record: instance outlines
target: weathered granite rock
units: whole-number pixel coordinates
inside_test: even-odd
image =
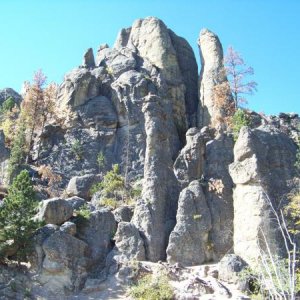
[[[209,232],[212,226],[211,221],[211,214],[199,181],[195,180],[190,183],[180,194],[178,203],[178,207],[176,219],[176,225],[169,238],[169,242],[167,250],[167,260],[171,263],[179,263],[185,266],[199,265],[207,260],[207,253],[209,250]]]
[[[247,267],[247,263],[240,257],[234,254],[226,254],[221,260],[219,263],[219,279],[220,279],[229,283],[236,283],[241,280],[241,275],[239,274],[241,271]]]
[[[233,183],[228,170],[228,165],[233,162],[233,148],[234,144],[232,136],[224,134],[220,134],[214,139],[206,143],[204,175],[204,180],[206,184],[206,187],[204,191],[208,205],[210,209],[212,222],[212,228],[210,232],[209,237],[211,244],[212,259],[218,260],[224,256],[233,246],[233,216],[233,197],[232,193]]]
[[[83,205],[87,203],[85,200],[85,199],[75,196],[72,197],[64,199],[69,202],[68,203],[72,206],[73,210],[79,210]]]
[[[280,255],[282,243],[276,222],[270,206],[271,202],[275,210],[279,209],[279,205],[291,188],[289,185],[295,175],[295,170],[294,165],[295,161],[296,147],[292,139],[283,133],[271,126],[262,126],[252,130],[246,127],[242,128],[234,148],[234,161],[229,168],[232,179],[236,186],[234,190],[234,252],[241,257],[252,266],[255,266],[256,261],[260,254],[260,249],[265,250],[265,239],[274,256],[275,255]],[[245,220],[251,220],[251,222],[245,222]]]
[[[188,121],[189,127],[197,126],[197,111],[199,102],[198,93],[198,68],[196,60],[195,55],[192,48],[189,44],[184,38],[177,36],[174,32],[169,29],[170,38],[175,49],[179,66],[184,83],[186,88],[185,93],[186,110]]]
[[[124,258],[122,259],[131,260],[138,260],[140,261],[145,260],[145,250],[143,240],[140,235],[138,230],[133,223],[126,222],[120,222],[118,225],[118,229],[115,236],[115,247],[114,251],[118,251]]]
[[[42,272],[38,279],[46,288],[58,295],[62,295],[74,291],[76,292],[82,288],[87,277],[87,270],[89,266],[89,248],[86,243],[68,234],[60,231],[57,231],[44,241],[42,248],[45,254],[42,267]]]
[[[113,211],[113,212],[116,222],[120,223],[121,222],[130,222],[133,215],[134,209],[134,207],[132,206],[122,206],[117,208]]]
[[[199,109],[198,124],[199,127],[210,125],[212,124],[213,118],[220,116],[224,116],[224,113],[216,103],[215,99],[214,90],[215,86],[221,84],[227,84],[227,79],[223,63],[223,51],[222,46],[217,35],[206,29],[203,29],[200,33],[198,43],[200,52],[201,60],[200,86],[200,90],[199,92],[201,105],[199,105]],[[230,92],[226,98],[226,102],[231,103],[233,100]]]
[[[75,223],[68,221],[64,223],[60,226],[60,231],[64,232],[65,233],[69,234],[73,236],[75,236],[77,231],[77,228]]]
[[[101,177],[101,176],[94,175],[90,174],[85,174],[87,175],[79,176],[72,177],[67,187],[66,192],[69,197],[76,196],[81,198],[88,199],[90,198],[90,190],[93,184],[99,182]]]
[[[42,268],[43,260],[45,255],[42,246],[45,240],[55,232],[59,230],[59,226],[52,224],[47,224],[36,231],[33,237],[33,242],[34,248],[32,252],[29,257],[32,269],[38,272],[41,272]]]
[[[166,83],[166,95],[173,103],[173,110],[176,124],[186,131],[188,123],[192,124],[195,118],[193,109],[198,106],[197,87],[197,83],[191,78],[197,74],[197,65],[195,57],[191,48],[185,40],[179,37],[171,31],[167,29],[166,25],[159,19],[152,17],[136,20],[132,27],[121,31],[115,44],[115,48],[126,47],[137,51],[142,58],[147,60],[153,65],[157,67]],[[147,35],[147,39],[143,38]]]
[[[12,97],[16,103],[16,104],[20,105],[22,99],[21,95],[11,88],[5,88],[0,90],[0,107],[4,101],[10,97]]]
[[[113,215],[111,211],[107,209],[102,209],[91,212],[90,217],[86,220],[77,224],[77,234],[76,236],[87,243],[89,248],[91,251],[90,258],[94,268],[102,268],[107,254],[112,248],[112,244],[111,240],[113,237],[117,229],[116,223]]]
[[[186,144],[179,154],[174,164],[174,170],[176,177],[180,183],[183,188],[187,186],[192,180],[200,179],[203,174],[204,164],[204,158],[206,147],[206,142],[211,138],[207,127],[204,127],[201,131],[196,128],[191,128],[187,131],[186,136]]]
[[[164,121],[168,116],[164,117],[163,107],[159,98],[155,96],[150,95],[145,101],[143,108],[145,116],[145,122],[147,138],[147,142],[144,175],[144,183],[142,195],[142,199],[137,203],[132,221],[142,234],[145,244],[146,258],[152,261],[164,260],[166,257],[166,251],[169,235],[175,224],[178,196],[178,187],[176,179],[172,169],[173,164],[171,155],[170,144],[168,138],[168,129]]]
[[[82,66],[86,68],[94,68],[95,66],[95,61],[94,57],[93,50],[94,49],[90,48],[85,52],[83,59],[83,61]]]
[[[37,213],[37,219],[46,222],[46,224],[52,224],[59,225],[63,223],[71,218],[73,214],[73,209],[69,202],[63,199],[57,198],[51,198],[53,199],[44,200],[40,203],[38,215]]]

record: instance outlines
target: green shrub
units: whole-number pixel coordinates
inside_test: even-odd
[[[71,146],[71,150],[77,160],[82,160],[83,158],[84,151],[81,143],[77,138],[72,144]]]
[[[7,241],[11,241],[11,246],[16,249],[17,249],[16,256],[19,262],[25,259],[31,248],[31,238],[35,230],[39,228],[41,224],[33,219],[36,213],[38,203],[28,171],[23,170],[15,179],[9,189],[7,197],[4,200],[0,212],[0,256],[4,257],[7,244]]]
[[[105,167],[106,163],[106,159],[104,154],[103,151],[100,151],[97,156],[97,162],[99,169],[99,171]]]
[[[92,195],[98,192],[101,192],[101,196],[100,205],[111,206],[109,207],[115,208],[123,204],[133,204],[136,198],[140,196],[142,191],[140,187],[134,187],[130,184],[125,185],[125,179],[120,173],[118,163],[112,166],[112,170],[108,171],[104,176],[102,181],[93,185],[90,190],[90,194]]]
[[[91,212],[89,207],[86,203],[79,208],[79,209],[74,211],[74,215],[76,216],[75,223],[77,223],[77,225],[85,224],[90,218],[91,216]]]
[[[246,113],[243,109],[237,109],[232,118],[232,129],[235,142],[236,141],[238,137],[240,130],[243,126],[249,126],[250,123]]]
[[[169,300],[173,299],[173,289],[170,284],[166,275],[155,276],[148,274],[138,281],[137,284],[130,289],[130,294],[134,299],[139,300]]]

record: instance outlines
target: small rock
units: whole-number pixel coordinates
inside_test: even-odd
[[[60,231],[67,233],[73,236],[76,234],[77,230],[76,224],[72,222],[68,222],[70,221],[63,223],[60,228]]]

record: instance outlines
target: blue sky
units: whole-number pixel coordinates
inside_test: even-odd
[[[230,45],[240,52],[246,62],[254,68],[256,74],[253,78],[258,84],[258,92],[253,96],[248,96],[249,108],[269,114],[275,114],[282,111],[300,113],[300,55],[300,0],[208,0],[204,1],[200,0],[111,0],[107,1],[95,0],[0,0],[1,21],[0,26],[0,88],[11,87],[19,91],[23,81],[31,79],[34,71],[41,67],[50,81],[61,82],[64,74],[81,63],[83,54],[87,48],[92,47],[96,50],[100,44],[107,43],[112,46],[119,30],[123,27],[129,27],[135,19],[150,16],[156,16],[162,19],[168,27],[188,40],[194,50],[199,63],[199,51],[196,43],[200,30],[205,27],[218,34],[225,50]]]

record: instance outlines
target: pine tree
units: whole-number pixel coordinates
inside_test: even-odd
[[[25,159],[26,151],[25,146],[26,148],[26,139],[25,128],[24,123],[20,122],[20,127],[19,125],[18,131],[13,141],[11,151],[8,168],[8,175],[10,182],[16,174],[16,172],[20,166],[25,163]]]
[[[0,207],[0,258],[5,255],[5,248],[7,245],[7,241],[10,241],[13,248],[17,249],[16,257],[19,262],[24,261],[31,247],[31,238],[34,232],[40,225],[40,224],[33,219],[38,203],[28,171],[23,170],[15,179],[9,189],[8,194]]]

